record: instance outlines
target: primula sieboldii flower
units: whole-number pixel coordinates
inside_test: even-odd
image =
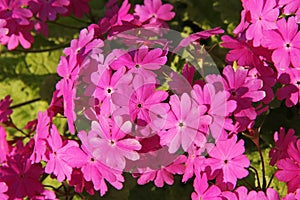
[[[6,122],[8,121],[8,117],[12,114],[12,110],[9,108],[11,103],[12,103],[12,99],[11,101],[10,96],[7,96],[3,99],[1,99],[0,104],[0,123]]]
[[[149,20],[150,24],[155,24],[158,26],[162,25],[167,21],[171,20],[175,15],[175,13],[171,11],[173,8],[174,7],[170,4],[162,4],[162,1],[160,0],[145,0],[144,3],[144,5],[136,5],[135,8],[135,15],[138,16],[140,21],[143,22]]]
[[[32,164],[28,157],[29,146],[24,147],[20,145],[13,152],[12,150],[11,156],[7,157],[7,164],[0,166],[0,182],[5,182],[8,187],[6,194],[12,199],[22,199],[27,196],[31,198],[38,194],[42,193],[44,189],[42,184],[40,181],[40,177],[43,173],[43,169],[40,163],[38,164]]]
[[[75,141],[71,140],[69,140],[63,143],[62,139],[55,125],[52,125],[50,131],[50,135],[47,139],[47,141],[51,150],[48,155],[47,166],[46,164],[45,171],[46,173],[50,174],[52,173],[57,176],[57,181],[62,182],[66,177],[69,181],[71,179],[72,167],[68,164],[67,159],[68,161],[68,154],[66,153],[68,149],[74,146],[78,146],[78,145]]]
[[[0,199],[4,200],[8,200],[9,197],[5,194],[4,194],[8,189],[7,185],[3,182],[0,182]]]
[[[278,169],[276,173],[275,172],[275,177],[280,181],[286,182],[288,187],[288,192],[295,192],[300,186],[300,140],[298,139],[296,143],[289,143],[287,151],[289,157],[279,160],[276,165]]]
[[[183,174],[184,170],[184,162],[186,161],[186,157],[183,155],[179,155],[174,161],[170,163],[166,166],[161,166],[161,168],[156,170],[148,169],[143,170],[139,170],[140,173],[137,182],[139,185],[143,185],[150,182],[150,181],[154,181],[155,186],[159,187],[163,187],[165,183],[169,185],[171,185],[174,183],[174,179],[173,175],[178,174]]]
[[[279,6],[283,7],[282,10],[283,8],[282,12],[286,15],[290,15],[295,14],[297,23],[299,23],[300,21],[300,3],[299,1],[291,0],[279,0],[278,3]]]
[[[67,12],[69,10],[65,7],[68,6],[70,4],[70,0],[53,0],[49,1],[43,0],[32,0],[34,1],[29,1],[29,7],[32,11],[40,20],[44,21],[44,22],[48,20],[53,21],[56,19],[57,15],[58,14],[62,14]]]
[[[197,175],[194,181],[194,186],[195,192],[193,192],[191,196],[192,200],[196,200],[200,199],[205,200],[222,200],[221,192],[220,188],[215,185],[211,185],[211,187],[208,183],[207,175],[205,173],[202,175]]]
[[[9,151],[9,146],[7,142],[6,136],[6,132],[4,128],[0,125],[0,153],[1,151],[0,156],[0,166],[5,160],[6,162],[6,156],[8,155]]]
[[[166,62],[167,61],[166,52],[164,50],[157,48],[151,50],[146,46],[142,46],[136,50],[128,52],[122,52],[121,50],[117,56],[116,62],[115,60],[111,65],[112,69],[116,70],[120,68],[121,67],[126,66],[129,71],[135,73],[139,73],[144,75],[148,75],[147,71],[156,70],[160,69]]]
[[[296,139],[295,132],[293,129],[289,129],[286,134],[285,131],[286,130],[282,127],[281,127],[280,128],[279,134],[277,130],[274,134],[275,147],[272,148],[269,153],[270,159],[271,157],[270,165],[274,166],[278,160],[286,158],[290,157],[289,156],[287,152],[288,147],[290,143],[292,143],[296,142]]]
[[[291,107],[297,104],[300,100],[299,95],[300,97],[300,69],[291,68],[282,72],[278,79],[278,82],[285,86],[282,86],[284,87],[278,89],[276,95],[279,100],[284,100],[285,98],[285,104],[287,107]]]
[[[214,173],[217,169],[222,171],[221,175],[224,183],[230,183],[234,186],[236,185],[237,179],[245,178],[248,174],[248,170],[244,169],[249,167],[250,163],[249,159],[243,154],[245,150],[243,139],[237,142],[237,136],[233,135],[232,137],[225,140],[218,140],[215,147],[211,149],[208,153],[210,157],[206,161],[206,163],[212,170]]]
[[[122,171],[112,168],[108,166],[100,160],[96,158],[93,152],[97,147],[92,144],[94,139],[99,135],[95,132],[90,132],[88,134],[82,131],[77,135],[82,143],[81,149],[75,146],[72,147],[67,150],[68,154],[68,162],[70,166],[78,168],[81,170],[83,177],[87,182],[92,182],[95,190],[100,190],[101,197],[106,193],[108,189],[105,180],[118,189],[122,189],[123,185],[124,179],[122,175]],[[89,187],[87,184],[85,187]]]
[[[277,26],[278,28],[274,30],[264,31],[264,37],[262,45],[269,49],[274,50],[272,54],[272,59],[278,71],[285,70],[289,68],[291,63],[294,68],[300,68],[300,60],[299,62],[300,56],[300,33],[298,30],[298,25],[294,17],[291,17],[287,20],[283,18],[277,21]]]
[[[164,127],[165,131],[160,132],[161,142],[162,145],[168,145],[170,153],[175,153],[181,146],[184,151],[188,151],[195,139],[197,134],[204,134],[199,132],[199,127],[201,115],[202,113],[200,109],[204,107],[198,105],[195,100],[193,100],[186,92],[179,97],[176,95],[171,95],[169,103],[172,109],[168,112],[166,122]],[[206,119],[209,121],[211,119]]]
[[[257,115],[255,109],[252,105],[252,102],[257,102],[261,100],[265,97],[265,91],[260,90],[263,86],[263,81],[259,79],[252,77],[248,76],[249,69],[242,67],[238,67],[235,69],[231,66],[226,66],[223,70],[224,82],[224,86],[225,90],[229,92],[230,96],[229,100],[235,100],[237,103],[237,107],[234,112],[234,115],[237,122],[235,125],[236,127],[236,131],[239,132],[245,130],[255,119]]]
[[[250,24],[246,31],[246,36],[247,40],[253,40],[253,46],[256,47],[260,46],[261,43],[264,36],[264,32],[265,30],[269,30],[276,29],[276,25],[275,21],[276,21],[279,14],[279,9],[278,11],[276,0],[257,0],[253,1],[244,1],[243,4],[245,8],[250,14],[250,18],[249,20]]]
[[[113,169],[119,170],[123,170],[126,165],[126,159],[132,160],[134,161],[139,159],[139,155],[136,151],[141,149],[141,146],[138,140],[131,138],[126,138],[126,133],[122,131],[131,131],[131,125],[128,121],[119,126],[115,121],[111,120],[111,122],[107,123],[106,119],[98,121],[100,123],[93,121],[92,126],[91,132],[97,133],[98,136],[93,138],[91,144],[94,148],[93,152],[93,156],[100,161]],[[105,154],[102,152],[106,152]]]
[[[45,156],[48,145],[47,144],[47,139],[49,136],[51,123],[52,121],[50,117],[49,118],[48,113],[47,111],[43,113],[41,112],[38,113],[37,125],[36,129],[36,133],[34,136],[34,143],[35,141],[33,152],[30,158],[34,163],[38,163],[42,160],[47,161],[47,159]]]
[[[249,191],[249,194],[247,188],[243,186],[239,186],[235,191],[235,195],[236,193],[237,199],[235,200],[251,200],[255,199],[260,200],[279,200],[280,198],[278,192],[272,188],[267,188],[265,193],[262,191],[258,191],[258,192],[254,190]]]

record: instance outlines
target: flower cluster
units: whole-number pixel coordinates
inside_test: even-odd
[[[81,30],[78,38],[72,40],[69,47],[65,48],[57,68],[57,73],[61,78],[57,84],[50,106],[46,111],[38,113],[37,119],[28,123],[23,130],[18,129],[9,117],[13,113],[10,107],[11,101],[9,95],[0,101],[0,199],[20,199],[26,197],[33,199],[56,199],[58,192],[50,190],[41,182],[49,175],[64,185],[74,186],[74,191],[81,194],[84,190],[93,196],[97,191],[102,196],[106,194],[110,185],[118,190],[122,190],[125,180],[125,173],[129,172],[140,186],[152,182],[157,187],[174,184],[174,175],[182,175],[182,183],[193,182],[194,191],[191,195],[191,199],[242,200],[253,199],[280,200],[280,195],[264,179],[262,185],[258,182],[255,188],[245,188],[239,181],[247,177],[252,166],[246,154],[245,138],[251,138],[261,155],[260,140],[260,133],[256,125],[256,118],[268,112],[270,103],[275,99],[285,102],[286,107],[293,107],[299,103],[300,85],[300,34],[298,28],[300,4],[293,1],[283,0],[242,1],[241,23],[234,30],[235,36],[222,35],[222,46],[230,50],[226,56],[227,65],[220,72],[210,73],[214,70],[211,60],[200,44],[201,40],[224,33],[219,27],[195,33],[176,42],[167,23],[175,17],[172,4],[164,4],[159,0],[145,0],[143,5],[132,5],[126,0],[119,6],[117,1],[112,0],[107,3],[105,16],[95,23]],[[0,5],[0,42],[10,49],[16,48],[19,43],[25,48],[29,48],[33,38],[30,32],[34,28],[46,35],[46,22],[55,20],[58,14],[64,16],[72,14],[79,17],[88,11],[87,1],[57,0],[50,1],[30,0],[4,1]],[[300,142],[292,128],[287,131],[282,127],[274,136],[275,145],[269,153],[270,165],[276,167],[275,178],[287,184],[288,192],[283,199],[300,199]],[[21,131],[25,136],[8,142],[5,126]],[[60,114],[66,118],[68,129],[67,134],[59,129],[55,120]],[[184,62],[177,67],[178,71],[166,66],[175,54]]]
[[[88,0],[49,0],[51,1],[43,0],[4,0],[0,2],[0,42],[2,45],[6,45],[9,50],[15,49],[19,44],[26,49],[30,48],[32,43],[34,42],[34,38],[32,32],[34,29],[37,33],[41,33],[45,36],[48,36],[48,28],[47,21],[55,21],[59,15],[64,16],[68,16],[72,14],[78,17],[82,17],[84,13],[89,12]]]

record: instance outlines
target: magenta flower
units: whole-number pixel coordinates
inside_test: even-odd
[[[126,66],[130,71],[130,72],[143,74],[148,75],[147,71],[160,69],[166,62],[167,61],[166,52],[161,49],[157,48],[150,50],[147,46],[143,46],[138,49],[134,51],[126,52],[122,52],[122,51],[117,55],[117,60],[112,63],[111,65],[112,69],[116,70],[120,68],[121,67]]]
[[[5,194],[4,194],[8,189],[7,184],[6,186],[5,182],[0,182],[0,199],[4,200],[8,200],[9,197]]]
[[[145,0],[144,3],[144,5],[136,5],[135,8],[135,14],[140,18],[138,19],[142,22],[149,20],[151,24],[155,24],[159,25],[165,23],[163,22],[168,21],[172,19],[175,15],[175,13],[171,11],[173,8],[174,7],[170,4],[162,4],[162,1],[160,0]]]
[[[278,82],[284,85],[283,87],[278,89],[276,94],[279,100],[284,100],[285,98],[285,103],[287,107],[291,107],[297,104],[300,100],[299,95],[300,97],[300,69],[297,69],[291,68],[289,69],[288,69],[281,74],[278,79]]]
[[[221,191],[216,185],[209,186],[207,178],[207,176],[205,173],[201,176],[202,175],[197,175],[194,181],[194,185],[195,192],[193,192],[191,196],[192,200],[200,200],[198,199],[205,200],[222,200]]]
[[[95,148],[91,143],[98,134],[95,132],[91,132],[87,134],[82,130],[78,135],[78,136],[82,143],[81,149],[75,146],[72,147],[67,150],[68,158],[68,162],[70,166],[74,167],[81,169],[84,179],[88,182],[92,182],[95,190],[100,190],[101,197],[107,192],[108,188],[105,181],[106,180],[116,188],[120,190],[123,187],[122,182],[124,182],[124,179],[122,175],[122,171],[113,169],[111,167],[107,166],[95,157],[93,154]],[[86,186],[89,191],[91,191],[88,185]]]
[[[29,7],[38,18],[44,22],[48,20],[50,21],[54,21],[56,19],[57,15],[58,14],[62,14],[67,12],[68,11],[66,7],[67,6],[70,4],[70,0],[53,0],[49,1],[43,0],[31,0],[33,1],[29,1]]]
[[[232,66],[226,66],[223,70],[224,82],[224,86],[225,90],[229,92],[230,96],[229,100],[235,100],[237,103],[237,107],[234,113],[235,118],[237,122],[236,121],[235,127],[236,125],[236,131],[239,132],[245,130],[255,119],[257,114],[253,106],[252,107],[252,102],[257,102],[261,100],[265,97],[265,92],[260,89],[263,87],[263,81],[255,77],[249,77],[248,72],[249,70],[243,67],[239,67],[235,70]]]
[[[35,144],[34,147],[33,152],[30,158],[34,163],[39,163],[41,159],[42,160],[47,161],[47,159],[45,155],[48,146],[47,139],[49,137],[51,121],[52,121],[48,115],[48,113],[47,111],[43,113],[41,112],[38,113],[38,120],[36,129],[36,133],[34,136],[34,140]]]
[[[290,143],[287,150],[289,157],[281,160],[277,161],[277,166],[278,170],[275,174],[275,177],[280,181],[286,182],[288,187],[288,192],[295,192],[299,187],[300,189],[300,140],[297,140],[296,144],[294,143]]]
[[[94,147],[93,156],[100,161],[113,169],[122,170],[125,168],[126,162],[125,158],[129,159],[134,161],[139,159],[139,155],[136,151],[141,149],[141,146],[137,139],[126,138],[126,134],[122,131],[131,131],[131,124],[126,122],[123,125],[119,126],[116,122],[112,121],[109,123],[105,120],[100,120],[100,123],[93,121],[92,124],[92,128],[91,132],[97,133],[99,137],[94,137],[90,144]]]
[[[299,23],[300,21],[300,3],[299,1],[289,0],[279,0],[278,3],[279,6],[283,7],[283,13],[287,15],[290,15],[295,14],[297,23]]]
[[[4,162],[6,161],[6,156],[8,155],[9,151],[9,146],[7,142],[6,136],[6,132],[4,128],[0,125],[0,153],[1,151],[0,156],[0,165]]]
[[[294,17],[290,17],[287,21],[283,18],[278,20],[277,24],[278,28],[276,30],[264,31],[264,39],[262,45],[272,50],[274,50],[272,54],[272,59],[276,67],[279,71],[289,68],[291,63],[295,68],[300,68],[300,61],[299,63],[300,55],[299,57],[300,51],[300,34],[298,31],[298,25]]]
[[[235,60],[239,66],[250,66],[257,67],[261,65],[262,65],[262,57],[267,60],[271,59],[271,53],[267,49],[260,46],[261,47],[253,47],[253,43],[249,41],[245,41],[246,39],[242,37],[234,38],[231,37],[227,35],[225,35],[221,37],[222,41],[223,41],[221,45],[226,48],[230,49],[226,56],[226,59],[231,65]]]
[[[184,151],[188,151],[197,135],[199,126],[200,120],[195,120],[200,118],[200,114],[199,105],[185,92],[180,98],[176,95],[171,95],[169,103],[172,109],[168,113],[164,129],[166,130],[159,133],[161,140],[161,145],[168,145],[170,153],[175,153],[181,146]]]
[[[28,196],[29,198],[33,197],[37,194],[43,193],[43,186],[40,182],[40,177],[43,173],[43,169],[40,164],[31,164],[30,160],[19,154],[16,154],[12,157],[8,157],[7,164],[0,167],[0,182],[5,182],[8,187],[6,194],[12,199],[20,199]]]
[[[278,134],[277,130],[274,134],[275,147],[272,148],[269,153],[270,159],[271,157],[270,165],[274,166],[278,160],[286,158],[290,157],[289,156],[287,152],[288,147],[290,143],[292,143],[296,142],[296,139],[295,132],[293,129],[289,129],[287,133],[285,133],[285,129],[282,127],[280,127],[280,131]]]
[[[5,98],[0,101],[0,123],[6,122],[10,119],[7,118],[12,114],[12,110],[9,108],[11,103],[12,103],[12,99],[11,101],[10,96],[6,96]]]
[[[232,138],[225,140],[218,140],[215,147],[208,152],[210,158],[206,159],[206,164],[212,169],[212,173],[219,169],[222,170],[223,176],[222,178],[224,183],[230,183],[234,186],[236,185],[237,179],[245,178],[248,174],[248,170],[244,169],[249,167],[250,163],[249,159],[243,154],[245,150],[243,139],[237,142],[237,136],[233,135]]]
[[[296,200],[300,199],[300,189],[297,189],[296,191],[292,193],[288,193],[285,197],[282,198],[282,200]]]
[[[57,181],[61,182],[67,177],[68,180],[72,179],[71,178],[72,168],[68,163],[68,156],[67,152],[69,148],[78,146],[78,144],[74,141],[68,140],[64,145],[62,139],[55,125],[52,125],[49,138],[47,140],[51,149],[51,151],[48,156],[47,164],[45,168],[45,172],[49,174],[53,173],[53,174],[57,176]]]
[[[248,190],[246,187],[242,186],[239,186],[235,191],[237,198],[237,200],[251,200],[255,199],[260,200],[280,200],[279,193],[278,195],[277,191],[271,188],[267,188],[266,193],[265,193],[262,191],[258,191],[258,192],[254,190],[248,192]]]
[[[6,22],[4,25],[2,22],[0,29],[3,28],[8,29],[8,32],[0,38],[0,42],[4,45],[8,45],[7,46],[9,50],[15,49],[20,43],[24,48],[30,48],[32,43],[34,39],[30,32],[32,28],[32,24],[30,18],[33,16],[31,11],[27,8],[23,7],[28,5],[28,2],[25,0],[18,0],[14,1],[6,0],[2,0],[0,3],[0,19],[4,19]]]
[[[70,2],[67,7],[67,13],[64,13],[63,16],[68,16],[72,14],[73,13],[76,17],[81,18],[82,18],[84,14],[89,12],[90,10],[89,3],[88,5],[89,0],[72,0],[68,1]]]
[[[261,43],[264,36],[264,32],[265,30],[269,30],[276,29],[276,23],[275,23],[279,14],[279,9],[275,6],[277,6],[276,0],[267,0],[259,1],[261,0],[257,0],[255,1],[244,1],[243,4],[246,10],[249,10],[251,19],[250,20],[250,25],[246,31],[246,36],[247,40],[253,40],[253,46],[256,47],[260,46]]]
[[[155,186],[159,187],[163,187],[165,183],[169,185],[173,185],[174,181],[173,175],[178,174],[183,174],[185,166],[184,165],[186,158],[184,155],[180,155],[172,162],[169,165],[165,166],[161,166],[161,168],[157,170],[147,169],[146,169],[144,173],[143,170],[140,170],[141,175],[139,177],[137,181],[138,185],[143,185],[151,181],[154,181]]]

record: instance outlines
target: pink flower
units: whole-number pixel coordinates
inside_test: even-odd
[[[4,200],[8,200],[9,197],[5,194],[4,194],[8,189],[7,184],[6,186],[5,182],[0,182],[0,199]]]
[[[52,120],[48,115],[48,113],[47,111],[43,113],[42,112],[38,112],[38,120],[36,129],[36,133],[34,136],[34,140],[35,144],[34,147],[33,152],[30,158],[34,163],[39,163],[41,159],[42,160],[47,161],[47,159],[45,155],[48,146],[47,139],[49,136],[50,131],[50,127]]]
[[[8,29],[8,32],[0,38],[0,42],[4,45],[8,45],[7,46],[9,50],[15,49],[20,43],[24,48],[30,48],[32,43],[34,39],[30,32],[32,28],[32,24],[30,18],[33,16],[31,11],[27,8],[28,2],[25,0],[18,0],[14,1],[6,0],[2,0],[0,3],[0,18],[5,20],[6,22],[4,25],[2,22],[0,29],[3,28]]]
[[[285,129],[282,127],[280,127],[280,131],[278,134],[277,130],[274,134],[275,147],[272,148],[269,153],[270,159],[271,157],[270,165],[274,166],[278,160],[286,158],[290,157],[289,156],[287,152],[288,147],[290,143],[292,143],[296,142],[296,139],[295,132],[293,129],[289,129],[287,133],[285,133]]]
[[[90,144],[94,147],[93,156],[100,161],[113,169],[119,170],[123,170],[125,168],[126,162],[125,158],[129,159],[134,161],[139,159],[139,155],[136,151],[141,149],[141,146],[137,139],[126,138],[126,133],[122,132],[126,130],[131,132],[131,126],[129,123],[125,122],[122,126],[118,126],[117,122],[112,121],[109,123],[105,119],[98,122],[92,121],[92,128],[91,132],[96,134],[100,137],[94,137]]]
[[[215,185],[209,186],[207,178],[207,176],[205,173],[202,175],[197,175],[194,181],[194,186],[195,192],[193,192],[191,197],[192,199],[193,200],[199,200],[197,199],[206,200],[222,200],[221,193],[222,195],[220,188],[219,188]]]
[[[111,167],[107,166],[95,157],[93,154],[95,148],[91,143],[97,135],[94,131],[87,134],[82,130],[78,135],[79,138],[82,143],[81,149],[75,146],[72,147],[67,150],[68,159],[67,160],[70,166],[75,167],[80,169],[83,175],[84,179],[88,182],[92,182],[95,190],[100,190],[101,197],[106,193],[108,189],[105,180],[112,184],[116,188],[120,190],[123,187],[122,182],[124,182],[124,179],[122,175],[122,171],[110,168]],[[89,183],[85,187],[91,192]]]
[[[287,195],[281,199],[284,200],[299,200],[300,198],[300,189],[297,189],[296,192],[292,193],[285,194]]]
[[[277,7],[276,0],[257,0],[253,1],[244,1],[243,4],[246,10],[249,10],[251,19],[250,20],[250,25],[246,31],[246,36],[247,40],[253,40],[253,45],[254,47],[258,47],[261,43],[264,36],[264,32],[265,30],[269,30],[276,29],[276,25],[275,21],[276,21],[279,14],[279,10]]]
[[[144,3],[144,5],[136,5],[135,8],[135,14],[140,18],[138,19],[142,22],[149,20],[151,24],[154,24],[159,25],[164,24],[165,21],[168,21],[172,19],[175,15],[175,13],[171,11],[173,8],[174,7],[170,4],[162,4],[161,0],[145,0]]]
[[[235,60],[239,66],[251,66],[256,67],[262,65],[262,55],[267,61],[270,57],[271,60],[271,53],[267,49],[260,46],[261,47],[253,47],[252,42],[246,41],[245,40],[247,39],[240,37],[236,38],[232,38],[227,35],[225,35],[221,37],[222,41],[223,41],[221,45],[226,48],[230,49],[226,56],[226,59],[231,65]]]
[[[238,200],[251,200],[255,199],[260,200],[280,200],[280,199],[279,195],[277,191],[271,188],[267,188],[266,193],[265,193],[262,191],[258,191],[253,190],[248,193],[247,187],[241,186],[235,190],[235,192],[238,198]]]
[[[47,164],[45,168],[45,172],[49,174],[53,173],[53,174],[57,176],[57,181],[61,182],[67,177],[68,180],[72,179],[71,178],[72,168],[68,163],[68,157],[67,150],[72,147],[76,147],[79,145],[74,141],[68,140],[64,145],[63,142],[59,133],[55,125],[52,125],[49,138],[47,140],[51,149],[51,151],[48,156]]]
[[[278,170],[275,174],[275,177],[280,181],[286,182],[288,187],[288,192],[295,192],[299,187],[300,189],[300,140],[297,140],[296,144],[294,143],[290,143],[287,150],[289,157],[277,161],[277,166]]]
[[[147,46],[143,46],[138,49],[133,51],[128,52],[121,52],[117,55],[117,60],[112,63],[111,65],[112,69],[116,70],[123,66],[126,66],[130,71],[130,72],[143,74],[147,74],[147,71],[160,69],[166,62],[167,61],[166,52],[161,49],[157,48],[150,50]]]
[[[166,122],[164,127],[165,131],[160,132],[159,134],[161,138],[161,145],[168,145],[170,153],[175,153],[181,146],[184,151],[188,151],[197,135],[200,122],[199,117],[200,119],[200,113],[199,106],[186,92],[180,96],[180,98],[176,95],[171,95],[169,103],[172,109],[168,112]],[[204,108],[202,107],[205,111],[205,105]]]
[[[40,164],[31,164],[30,160],[19,154],[15,154],[7,159],[7,164],[0,167],[0,182],[5,182],[8,187],[6,194],[12,199],[21,198],[28,196],[29,198],[33,197],[37,194],[40,194],[43,190],[43,186],[40,181],[40,177],[43,173],[43,169]]]
[[[300,99],[300,69],[299,69],[292,68],[288,69],[281,74],[278,79],[278,82],[284,85],[283,87],[278,89],[276,94],[279,100],[284,100],[285,98],[285,103],[287,107],[291,107],[299,103]]]
[[[210,158],[206,159],[206,164],[212,169],[212,173],[219,169],[222,170],[222,178],[225,183],[230,183],[234,186],[236,185],[237,179],[245,178],[248,174],[248,170],[244,169],[249,167],[250,163],[249,159],[243,154],[245,150],[243,139],[237,142],[237,136],[233,135],[232,138],[225,140],[218,140],[215,147],[208,152]]]
[[[6,96],[5,98],[0,101],[0,123],[6,122],[10,119],[7,118],[12,114],[12,110],[9,108],[11,103],[12,103],[12,99],[11,101],[10,96]]]
[[[278,28],[275,30],[265,31],[263,40],[262,45],[272,50],[274,50],[272,54],[272,59],[275,65],[278,70],[284,70],[289,68],[291,63],[295,68],[300,68],[300,61],[299,63],[300,55],[299,57],[300,51],[300,34],[298,30],[298,25],[294,17],[290,17],[287,21],[283,18],[278,20],[277,24]]]
[[[9,148],[6,137],[6,132],[4,128],[0,125],[0,153],[1,151],[0,156],[0,165],[4,162],[6,161],[6,156],[7,156],[9,152]]]
[[[257,114],[253,106],[252,107],[252,102],[257,102],[261,100],[265,97],[265,92],[260,89],[263,87],[263,81],[257,78],[253,77],[248,77],[248,72],[249,70],[243,67],[239,67],[235,70],[232,66],[226,66],[223,70],[224,82],[224,86],[225,90],[231,94],[229,100],[235,100],[237,103],[237,107],[234,113],[235,118],[237,122],[235,126],[236,126],[236,131],[239,132],[245,130],[255,119]]]
[[[143,185],[151,181],[154,181],[154,184],[158,187],[163,187],[165,183],[169,185],[173,185],[174,181],[173,175],[178,174],[183,174],[184,170],[184,164],[187,158],[183,155],[179,155],[173,162],[166,166],[161,166],[161,168],[157,170],[146,169],[144,173],[143,170],[140,170],[141,175],[139,177],[137,181],[138,185]]]
[[[297,23],[299,23],[300,21],[300,3],[299,1],[289,0],[279,0],[278,3],[279,6],[283,7],[283,13],[286,15],[290,15],[295,14],[296,16]]]

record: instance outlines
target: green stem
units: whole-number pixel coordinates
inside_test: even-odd
[[[271,184],[274,177],[275,173],[273,173],[267,185],[267,188],[269,188]]]

